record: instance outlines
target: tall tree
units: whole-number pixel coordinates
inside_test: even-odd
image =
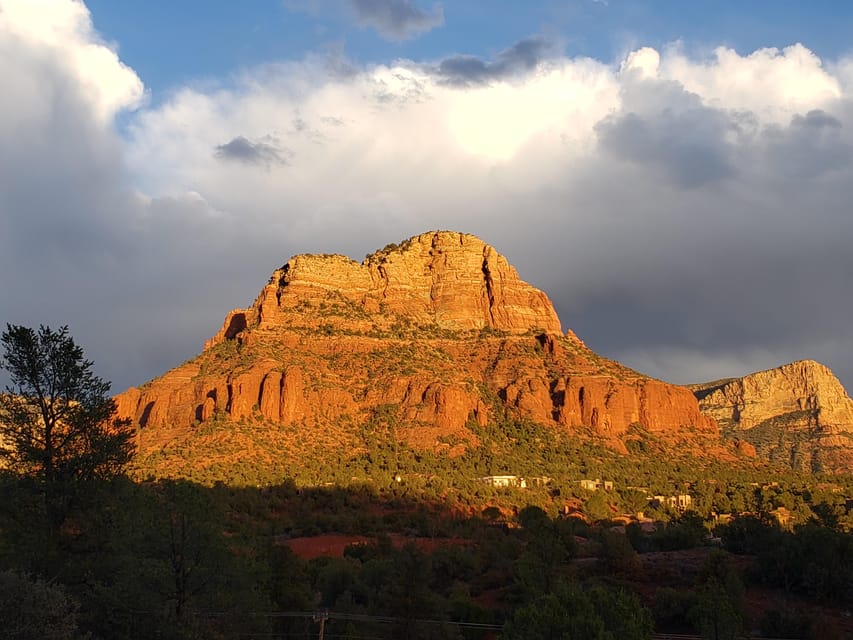
[[[120,473],[133,455],[133,434],[129,422],[115,419],[116,403],[107,395],[111,385],[92,372],[93,363],[85,358],[81,347],[76,345],[66,326],[55,331],[43,325],[37,331],[23,326],[8,325],[0,338],[3,349],[0,366],[8,372],[10,383],[0,398],[0,457],[11,467],[43,482],[48,496],[67,495],[67,489],[87,480],[111,478]]]

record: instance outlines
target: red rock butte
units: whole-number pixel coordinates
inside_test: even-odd
[[[276,330],[292,321],[289,312],[328,302],[331,296],[342,298],[372,316],[382,312],[400,315],[415,323],[438,326],[443,329],[464,330],[489,328],[510,333],[524,333],[534,329],[548,333],[561,333],[560,321],[548,297],[541,291],[522,281],[504,256],[475,236],[457,232],[434,232],[420,235],[372,254],[360,264],[343,255],[298,255],[274,272],[253,306],[246,310],[236,310],[229,315],[222,330],[206,346],[210,347],[251,325],[260,330]]]
[[[197,357],[139,388],[131,388],[117,397],[120,414],[139,425],[139,449],[142,456],[176,446],[210,447],[212,458],[229,436],[228,424],[252,423],[287,440],[286,454],[295,458],[311,446],[359,447],[353,433],[379,414],[393,421],[395,437],[413,446],[456,455],[479,445],[476,429],[489,427],[504,412],[560,430],[595,434],[624,451],[623,438],[633,424],[660,435],[678,437],[686,431],[718,437],[716,421],[702,414],[690,389],[657,381],[593,353],[570,331],[565,335],[547,294],[521,280],[506,258],[474,235],[440,231],[423,234],[368,255],[361,264],[341,255],[297,255],[275,271],[250,308],[230,311],[221,329]],[[220,426],[215,435],[199,427],[208,423]],[[265,456],[246,444],[245,456]]]

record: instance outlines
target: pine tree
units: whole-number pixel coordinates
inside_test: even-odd
[[[0,458],[12,469],[41,481],[48,499],[48,507],[55,525],[61,522],[64,504],[77,486],[86,481],[109,479],[121,473],[133,455],[133,434],[129,421],[115,419],[116,404],[108,395],[110,384],[92,373],[93,362],[85,359],[82,348],[76,345],[65,326],[56,331],[43,325],[37,331],[23,326],[8,325],[0,338],[4,350],[0,358],[0,367],[8,372],[9,380],[5,394],[0,394]]]

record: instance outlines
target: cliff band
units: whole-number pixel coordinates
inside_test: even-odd
[[[378,415],[387,416],[395,425],[395,437],[415,447],[457,455],[479,445],[477,430],[490,427],[506,414],[564,430],[590,434],[624,450],[623,438],[632,426],[663,436],[679,437],[686,431],[717,437],[716,421],[702,414],[691,390],[655,380],[594,354],[570,330],[566,335],[547,295],[521,280],[514,268],[493,248],[470,234],[433,231],[384,248],[359,263],[340,255],[298,255],[276,270],[251,307],[232,311],[199,356],[139,388],[131,388],[117,397],[120,413],[139,425],[139,452],[144,456],[184,442],[186,446],[210,446],[214,458],[217,442],[233,441],[238,431],[227,425],[252,424],[279,435],[290,456],[313,446],[333,446],[344,452],[359,445],[355,434]],[[246,442],[244,456],[263,458],[267,453]]]
[[[744,440],[764,459],[789,464],[794,467],[814,471],[834,471],[849,472],[853,467],[853,403],[839,381],[826,366],[811,360],[803,360],[743,377],[692,385],[703,412],[716,420],[727,435]]]

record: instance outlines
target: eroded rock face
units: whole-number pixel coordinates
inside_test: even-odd
[[[692,386],[703,413],[716,419],[723,428],[746,441],[763,457],[782,461],[790,459],[793,466],[833,471],[849,471],[853,465],[853,403],[831,370],[816,361],[804,360],[742,377]]]
[[[594,354],[572,332],[562,335],[560,322],[547,296],[522,280],[503,256],[474,236],[452,232],[434,232],[415,237],[367,257],[361,264],[341,256],[296,256],[275,272],[250,309],[233,310],[199,357],[140,388],[129,390],[117,397],[120,413],[139,424],[139,451],[152,452],[178,438],[192,439],[194,431],[212,423],[254,425],[295,435],[297,445],[320,441],[343,451],[358,444],[352,434],[368,429],[393,430],[393,437],[417,447],[456,455],[478,445],[477,428],[489,428],[505,410],[555,429],[591,433],[624,449],[620,439],[634,424],[661,436],[687,428],[713,437],[718,433],[714,420],[702,414],[690,390],[654,380]]]
[[[414,324],[458,331],[489,329],[513,333],[524,333],[534,328],[546,333],[561,333],[561,325],[550,301],[543,292],[522,281],[513,267],[496,250],[473,235],[453,232],[435,232],[420,235],[370,255],[361,264],[341,255],[297,255],[274,273],[251,309],[231,311],[221,330],[208,344],[208,348],[234,337],[250,325],[265,331],[290,323],[293,312],[315,308],[322,313],[353,330],[368,330],[376,324],[380,313],[387,317],[399,316]]]

